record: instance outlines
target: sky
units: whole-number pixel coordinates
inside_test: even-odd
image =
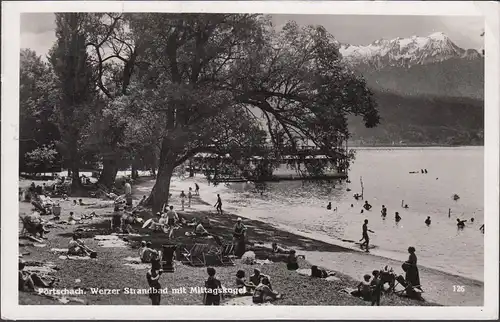
[[[484,28],[484,20],[480,17],[434,16],[380,16],[358,15],[272,15],[273,23],[279,27],[290,20],[294,20],[300,25],[322,25],[342,43],[348,43],[354,45],[365,45],[382,38],[391,39],[398,37],[427,36],[434,32],[444,32],[456,44],[465,49],[473,48],[478,49],[483,48],[483,40],[481,34]],[[21,18],[21,47],[34,49],[39,55],[46,55],[55,40],[54,13],[22,13]]]

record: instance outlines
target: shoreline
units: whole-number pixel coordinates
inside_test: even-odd
[[[397,273],[402,273],[401,266],[404,260],[391,259],[377,254],[367,253],[333,242],[332,238],[321,238],[283,225],[268,223],[262,220],[250,218],[230,212],[225,211],[224,215],[231,217],[235,221],[237,217],[245,218],[244,222],[250,221],[250,229],[257,225],[259,231],[263,228],[274,230],[277,235],[285,234],[292,239],[283,245],[294,248],[305,255],[308,262],[349,276],[359,281],[363,274],[370,273],[375,269],[380,269],[387,265],[394,268]],[[445,305],[458,305],[483,306],[484,282],[473,278],[420,265],[419,268],[426,300]],[[171,184],[171,192],[173,196],[174,205],[178,204],[176,195],[182,190],[188,191],[189,184],[200,180],[192,179],[182,179],[174,178]],[[454,286],[464,286],[467,290],[466,294],[454,292]],[[201,194],[200,199],[207,203],[207,211],[213,210],[208,199]]]

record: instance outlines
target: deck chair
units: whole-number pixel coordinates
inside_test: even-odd
[[[160,261],[161,266],[164,272],[174,272],[175,268],[174,270],[173,260],[175,256],[175,252],[177,248],[177,245],[162,245],[162,249]]]
[[[410,298],[419,300],[423,300],[422,295],[423,291],[415,289],[421,285],[414,286],[407,282],[402,275],[400,275],[396,278],[396,282],[392,290],[394,294],[401,295],[405,295]],[[399,291],[396,291],[395,289],[397,285],[401,285],[404,289]]]
[[[209,249],[209,245],[207,244],[194,244],[190,250],[185,249],[183,253],[182,254],[184,258],[187,263],[193,266],[206,266],[205,252],[206,253],[207,253]]]
[[[218,259],[221,263],[222,265],[227,266],[231,266],[235,265],[234,261],[232,260],[230,256],[234,256],[234,250],[235,248],[233,244],[225,244],[221,246],[216,254]]]

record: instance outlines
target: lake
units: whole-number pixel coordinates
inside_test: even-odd
[[[483,281],[483,257],[484,236],[479,230],[484,218],[484,147],[456,147],[450,148],[434,147],[430,148],[357,148],[356,158],[349,172],[351,183],[341,182],[321,182],[285,181],[266,184],[264,194],[260,194],[251,183],[234,183],[228,187],[221,185],[215,189],[222,194],[226,209],[240,214],[245,217],[263,220],[301,232],[338,241],[345,246],[360,249],[355,244],[361,237],[361,227],[364,219],[369,219],[369,228],[376,233],[370,235],[370,243],[376,246],[370,253],[400,260],[406,260],[408,246],[414,246],[421,265]],[[360,176],[364,184],[364,198],[373,206],[372,210],[361,212],[363,201],[354,199],[352,194],[361,192]],[[464,230],[457,230],[456,218],[468,220]],[[387,219],[383,219],[380,212],[382,204],[388,208]],[[397,225],[393,217],[397,210],[402,219]],[[329,200],[337,211],[325,210]],[[433,223],[428,227],[424,222],[429,215]],[[401,207],[401,200],[410,206],[407,210]],[[461,198],[456,201],[451,197],[457,193]],[[421,174],[420,169],[428,169],[428,174]],[[419,170],[418,174],[408,173]],[[451,218],[447,216],[451,208]],[[476,219],[472,224],[470,218]]]

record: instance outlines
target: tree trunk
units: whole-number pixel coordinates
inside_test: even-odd
[[[73,165],[72,169],[71,170],[71,176],[72,180],[71,187],[71,192],[74,193],[78,194],[82,189],[83,188],[81,182],[79,173],[79,169],[77,165]]]
[[[114,160],[104,160],[103,163],[103,169],[101,172],[99,179],[97,183],[103,185],[108,188],[111,188],[113,185],[117,175],[118,169]]]
[[[155,184],[152,190],[151,194],[149,198],[148,203],[152,205],[153,214],[160,211],[164,203],[168,203],[170,183],[174,168],[173,164],[167,164],[169,163],[161,165],[159,169]]]
[[[134,180],[138,178],[139,177],[137,168],[135,164],[135,161],[132,165],[131,176],[133,180],[134,178]]]

